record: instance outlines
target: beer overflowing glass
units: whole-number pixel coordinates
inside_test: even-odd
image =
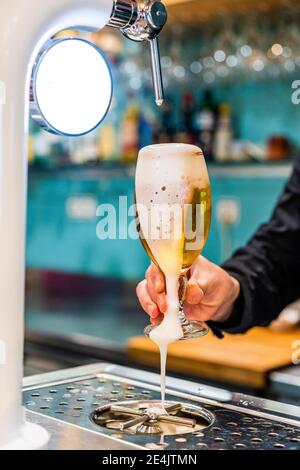
[[[187,281],[192,264],[202,252],[208,237],[211,219],[211,195],[209,178],[204,157],[201,149],[195,146],[186,144],[161,144],[145,147],[139,153],[136,174],[135,197],[139,236],[146,251],[151,259],[164,273],[166,281],[167,309],[163,322],[159,325],[149,325],[145,330],[145,334],[161,345],[163,341],[168,344],[179,339],[187,339],[196,338],[207,334],[208,329],[205,323],[198,321],[187,321],[183,309]]]

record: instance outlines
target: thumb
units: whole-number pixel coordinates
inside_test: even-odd
[[[186,302],[191,305],[196,305],[200,304],[204,296],[204,292],[201,288],[196,280],[192,277],[189,281],[187,285],[186,294]]]

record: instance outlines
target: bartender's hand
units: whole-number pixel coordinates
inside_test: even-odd
[[[240,286],[239,282],[220,267],[210,262],[201,256],[196,261],[193,265],[190,272],[191,276],[188,283],[186,293],[186,300],[184,306],[185,314],[188,320],[210,321],[223,322],[229,319],[235,302],[239,296],[240,290]],[[148,313],[151,318],[152,323],[157,324],[161,322],[167,309],[167,302],[165,292],[165,279],[163,273],[152,263],[146,273],[146,279],[137,286],[137,295],[144,310]]]

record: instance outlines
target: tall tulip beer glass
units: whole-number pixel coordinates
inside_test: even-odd
[[[201,254],[208,237],[211,218],[211,195],[209,178],[204,157],[201,149],[193,145],[181,144],[162,144],[145,147],[139,153],[136,172],[136,182],[135,193],[139,235],[142,243],[152,262],[156,264],[165,275],[168,309],[162,322],[159,326],[150,325],[145,330],[145,334],[151,337],[154,341],[168,330],[170,338],[169,343],[179,339],[190,339],[205,335],[208,331],[207,325],[199,321],[188,322],[185,317],[183,307],[185,296],[185,288],[190,269],[197,257]]]

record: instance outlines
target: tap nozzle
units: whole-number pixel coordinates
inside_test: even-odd
[[[157,106],[162,106],[164,99],[164,93],[162,76],[160,59],[158,38],[156,37],[150,40],[150,50],[151,66],[153,83],[155,100]]]
[[[167,19],[167,12],[164,4],[159,1],[136,2],[136,0],[114,0],[113,10],[108,25],[120,29],[123,34],[131,40],[141,42],[147,40],[150,44],[150,53],[152,74],[155,98],[155,101],[158,106],[161,106],[164,100],[164,94],[160,58],[158,40],[158,36],[166,23]]]

